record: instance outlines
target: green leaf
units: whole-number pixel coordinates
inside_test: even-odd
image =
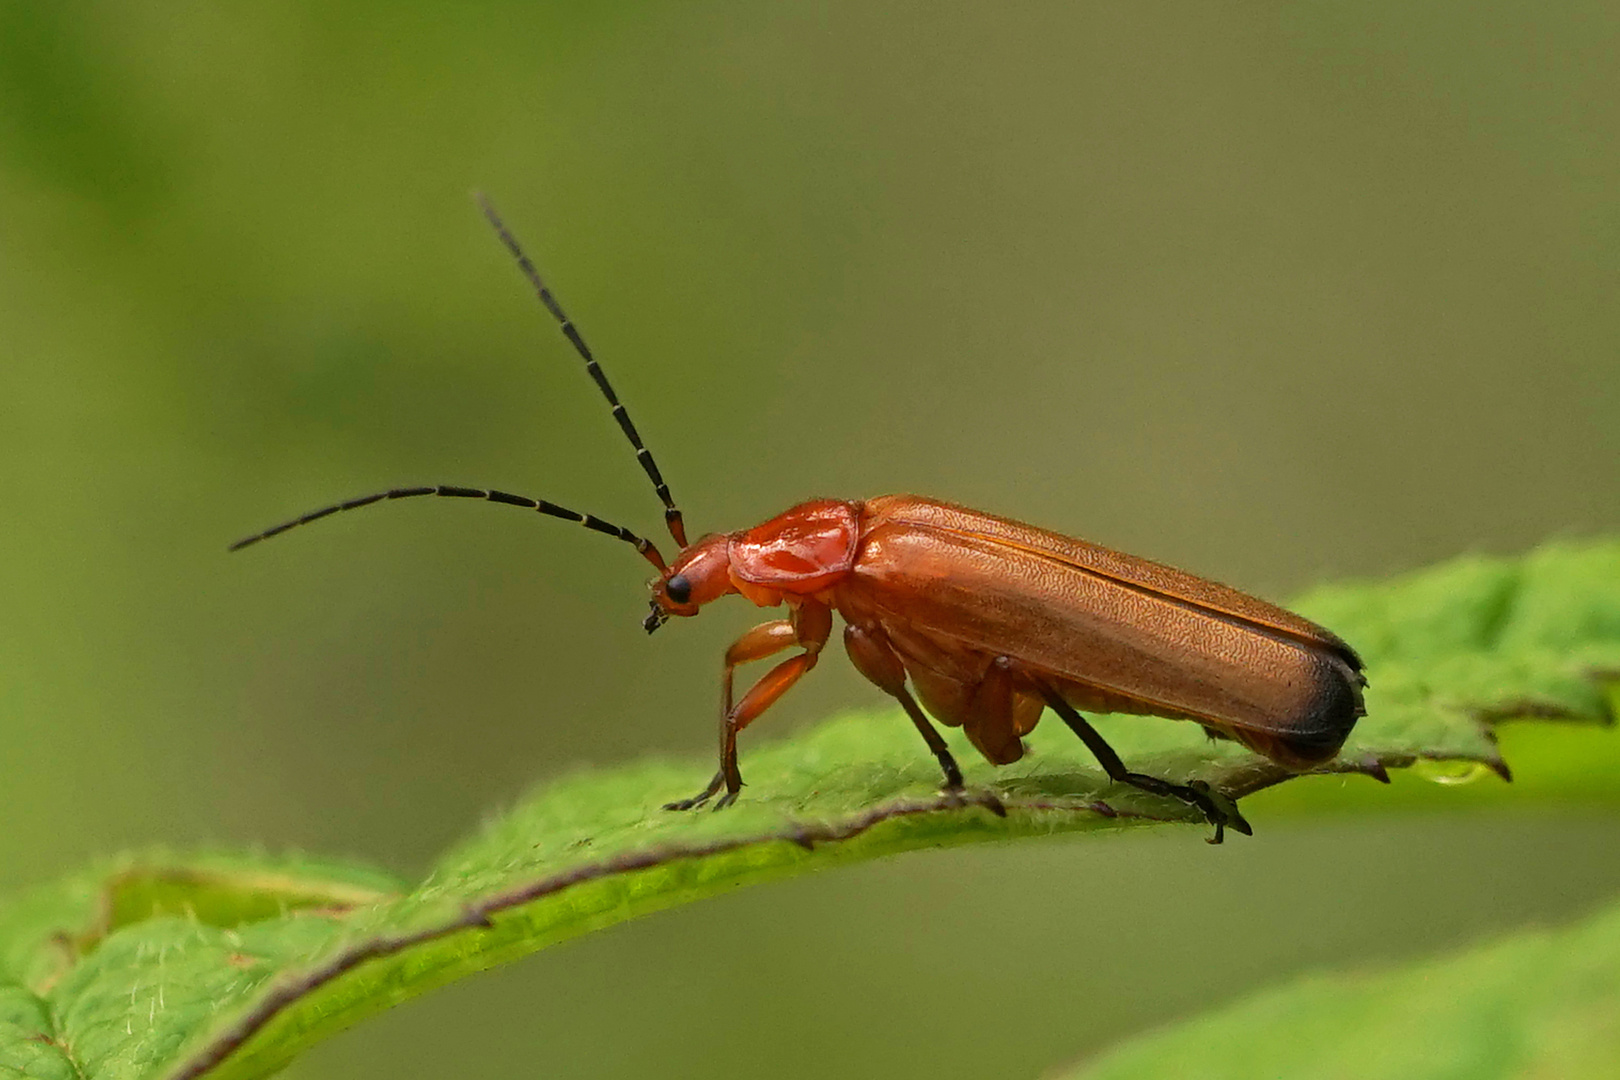
[[[970,765],[968,783],[996,793],[1008,813],[938,794],[936,766],[902,715],[883,709],[832,719],[793,740],[745,749],[746,797],[725,813],[668,814],[660,804],[699,787],[711,772],[709,763],[648,761],[550,782],[446,855],[422,883],[408,890],[374,871],[293,857],[149,855],[99,867],[11,902],[0,916],[0,1067],[21,1075],[115,1078],[265,1076],[320,1037],[434,986],[604,926],[749,883],[921,847],[1180,822],[1207,828],[1183,805],[1110,784],[1080,744],[1058,725],[1043,725],[1024,761],[1004,769]],[[1369,713],[1330,772],[1376,774],[1416,762],[1505,773],[1494,725],[1515,717],[1600,723],[1612,719],[1620,664],[1620,542],[1551,546],[1519,560],[1467,559],[1388,583],[1320,589],[1300,605],[1363,649],[1369,662]],[[1200,779],[1234,797],[1276,786],[1290,774],[1230,744],[1208,742],[1194,725],[1113,717],[1099,725],[1133,768],[1182,781]],[[1248,816],[1265,830],[1261,806],[1396,805],[1415,792],[1462,801],[1496,797],[1507,786],[1491,779],[1463,792],[1433,784],[1384,786],[1325,775],[1283,785],[1309,794],[1255,800]],[[1575,769],[1564,774],[1578,797],[1615,798]]]
[[[1368,665],[1367,717],[1356,729],[1339,765],[1376,741],[1381,754],[1404,742],[1407,753],[1394,763],[1418,763],[1409,781],[1397,776],[1393,789],[1351,789],[1329,793],[1325,780],[1307,778],[1269,791],[1244,806],[1252,819],[1272,812],[1295,809],[1364,809],[1370,806],[1466,806],[1482,802],[1553,801],[1613,806],[1620,801],[1620,741],[1591,725],[1609,725],[1620,711],[1620,542],[1549,544],[1520,559],[1466,557],[1381,583],[1337,585],[1317,589],[1296,601],[1296,610],[1340,632],[1355,645]],[[1476,783],[1483,769],[1424,768],[1440,757],[1420,745],[1470,719],[1487,743],[1499,739],[1513,761],[1514,785]],[[1585,729],[1544,730],[1524,725],[1500,727],[1510,720],[1545,720],[1587,725]],[[1488,751],[1469,760],[1491,765]]]
[[[1555,932],[1526,933],[1440,959],[1380,972],[1310,976],[1246,998],[1175,1027],[1128,1042],[1078,1070],[1061,1074],[1065,1080],[1141,1080],[1193,1075],[1204,1080],[1248,1080],[1255,1077],[1308,1077],[1318,1080],[1456,1080],[1475,1078],[1545,1077],[1563,1080],[1608,1080],[1616,1075],[1620,1046],[1620,905],[1576,926]]]

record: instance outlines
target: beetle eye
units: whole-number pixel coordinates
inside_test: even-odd
[[[691,592],[691,583],[683,574],[676,574],[669,578],[665,585],[666,591],[671,600],[683,605],[689,601]]]

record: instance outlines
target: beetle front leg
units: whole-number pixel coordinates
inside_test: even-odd
[[[1024,676],[1092,752],[1112,780],[1155,794],[1171,797],[1197,808],[1215,828],[1214,836],[1207,841],[1213,844],[1222,843],[1226,826],[1246,835],[1252,835],[1252,828],[1238,810],[1235,801],[1215,792],[1202,782],[1184,785],[1129,771],[1116,753],[1089,722],[1043,680],[1024,671]]]
[[[695,796],[666,804],[666,810],[689,810],[703,805],[734,778],[737,789],[741,786],[740,772],[736,763],[735,734],[731,722],[734,670],[740,664],[768,657],[794,644],[797,638],[792,622],[785,619],[765,623],[748,630],[727,649],[724,661],[719,728],[719,745],[720,767],[707,786]]]
[[[693,809],[704,804],[718,792],[724,783],[724,770],[717,772],[704,789],[697,794],[689,798],[674,801],[664,804],[664,809],[681,811]]]
[[[737,759],[736,735],[777,700],[805,673],[814,667],[831,630],[831,609],[823,605],[806,602],[794,609],[793,618],[762,624],[746,632],[727,650],[722,677],[722,705],[720,725],[720,769],[706,788],[694,797],[665,805],[666,809],[687,810],[704,804],[724,786],[727,791],[714,806],[718,811],[734,802],[743,784]],[[802,646],[806,652],[780,663],[758,681],[736,706],[732,706],[734,669],[742,663],[765,658],[795,644]]]
[[[807,651],[780,663],[759,680],[731,711],[724,727],[721,771],[727,791],[715,804],[716,811],[731,805],[739,795],[742,782],[737,762],[736,735],[787,692],[802,676],[814,667],[818,659],[819,648],[815,651]]]

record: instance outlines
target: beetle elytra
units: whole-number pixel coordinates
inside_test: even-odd
[[[1079,710],[1193,720],[1215,737],[1231,739],[1292,770],[1306,770],[1334,758],[1363,711],[1361,663],[1353,650],[1331,632],[1281,608],[1179,570],[1014,521],[914,495],[806,501],[751,529],[687,540],[684,520],[658,467],[587,345],[490,204],[480,195],[479,206],[587,367],[664,506],[666,525],[679,550],[669,563],[653,542],[617,525],[545,500],[488,489],[443,485],[402,487],[327,506],[237,542],[233,551],[332,514],[400,498],[431,496],[487,500],[569,520],[632,545],[657,570],[644,627],[650,634],[672,617],[690,617],[721,597],[738,594],[761,607],[785,606],[787,617],[758,625],[734,641],[724,656],[718,771],[700,793],[666,805],[684,811],[713,800],[716,810],[735,801],[742,787],[736,736],[815,667],[841,615],[845,650],[858,671],[901,705],[940,764],[947,792],[963,792],[962,771],[929,717],[958,728],[991,764],[1009,764],[1024,755],[1023,738],[1049,708],[1081,738],[1113,781],[1191,804],[1215,827],[1211,842],[1220,843],[1226,827],[1252,832],[1233,802],[1201,783],[1180,784],[1130,771]],[[732,678],[738,666],[797,648],[736,700]]]

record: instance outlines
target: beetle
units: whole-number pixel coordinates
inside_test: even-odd
[[[1234,740],[1290,770],[1305,771],[1333,759],[1364,710],[1362,662],[1350,646],[1325,628],[1247,594],[1170,567],[1015,521],[916,495],[808,500],[749,530],[705,535],[690,544],[671,490],[592,352],[486,197],[474,194],[486,218],[585,365],[664,506],[666,526],[679,552],[668,562],[653,542],[606,520],[543,500],[492,489],[439,485],[394,488],[325,507],[236,542],[233,551],[322,518],[386,501],[427,496],[485,500],[567,520],[632,545],[656,569],[644,629],[650,634],[673,617],[692,617],[717,600],[736,593],[760,607],[786,607],[786,615],[744,632],[725,652],[721,683],[719,767],[702,792],[665,805],[671,810],[729,806],[742,790],[736,736],[816,666],[840,615],[844,648],[859,673],[898,702],[938,761],[947,794],[965,791],[960,767],[930,718],[962,730],[977,752],[996,766],[1020,760],[1023,740],[1049,708],[1086,744],[1112,780],[1196,807],[1215,828],[1210,843],[1221,843],[1226,828],[1252,833],[1233,801],[1200,782],[1181,784],[1131,771],[1080,711],[1138,714],[1199,722],[1211,737]],[[796,648],[741,696],[734,701],[735,668]]]

